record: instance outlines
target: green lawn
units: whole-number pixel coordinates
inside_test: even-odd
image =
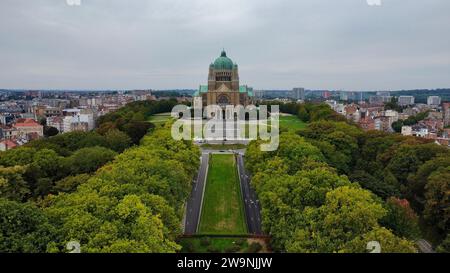
[[[286,129],[295,131],[306,128],[307,124],[299,119],[297,116],[292,116],[294,115],[290,116],[280,116],[279,118],[279,122],[280,128],[286,128]]]
[[[283,129],[290,131],[295,131],[306,128],[307,124],[299,119],[297,116],[291,115],[280,115],[279,118],[279,126],[280,130]],[[268,128],[263,127],[263,129],[270,132],[271,123],[269,119],[268,121],[261,126],[266,126],[270,127]],[[247,124],[246,129],[246,133],[248,137],[248,128],[249,126]]]
[[[199,229],[199,234],[246,234],[247,232],[244,215],[242,200],[234,155],[228,154],[212,154],[210,160],[206,186]]]
[[[152,115],[149,119],[149,121],[155,124],[159,124],[164,123],[170,119],[171,117],[171,113],[160,113],[162,114],[158,114]]]
[[[298,117],[294,115],[283,114],[279,116],[279,124],[280,130],[296,131],[302,129],[306,128],[307,124],[299,119]],[[270,119],[267,121],[261,121],[262,124],[257,124],[256,127],[258,131],[258,137],[259,135],[259,127],[261,126],[263,130],[270,132],[271,122],[270,124]],[[249,130],[250,126],[248,122],[248,120],[245,124],[245,137],[250,137]],[[204,129],[204,127],[207,121],[206,120],[202,120],[202,129]],[[194,138],[194,127],[192,123],[191,128],[192,135]],[[199,137],[201,136],[196,136]]]

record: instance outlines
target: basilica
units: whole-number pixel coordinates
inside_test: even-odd
[[[228,105],[243,105],[244,107],[252,103],[253,95],[253,89],[245,85],[240,85],[239,80],[238,65],[231,60],[227,55],[225,51],[222,51],[221,55],[209,66],[208,83],[207,85],[200,85],[199,90],[194,95],[194,97],[201,98],[203,105],[218,105],[224,108]]]

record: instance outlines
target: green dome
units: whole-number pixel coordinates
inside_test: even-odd
[[[226,56],[226,52],[224,51],[222,51],[221,56],[214,61],[214,69],[223,70],[232,70],[234,65],[232,60]]]

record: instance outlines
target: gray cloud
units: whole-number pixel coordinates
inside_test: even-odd
[[[241,81],[257,88],[291,88],[295,86],[330,89],[367,90],[450,87],[450,16],[450,0],[383,0],[382,7],[371,7],[363,0],[230,0],[226,1],[204,0],[83,0],[80,7],[69,7],[64,0],[1,0],[0,5],[0,88],[66,88],[70,89],[195,88],[206,81],[208,66],[224,46],[231,58],[239,64]]]

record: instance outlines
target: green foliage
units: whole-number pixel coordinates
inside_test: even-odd
[[[24,179],[24,175],[27,168],[20,166],[16,166],[14,167],[0,167],[0,198],[5,198],[10,200],[19,201],[23,201],[27,198],[30,193],[30,189]]]
[[[440,168],[434,172],[428,177],[428,181],[426,187],[425,186],[426,191],[425,195],[426,199],[424,214],[425,219],[432,225],[438,228],[442,232],[448,232],[450,229],[450,166],[445,168]]]
[[[343,122],[332,122],[323,120],[316,122],[310,123],[307,128],[298,132],[300,134],[321,150],[322,153],[325,157],[327,163],[339,170],[339,172],[348,174],[351,168],[354,164],[354,160],[358,152],[358,138],[362,135],[362,131],[356,127]]]
[[[26,179],[28,183],[33,190],[33,196],[44,196],[50,193],[54,181],[64,177],[66,172],[63,166],[63,157],[59,156],[54,150],[48,149],[43,149],[36,152],[33,158],[33,162],[29,164],[26,173]]]
[[[385,199],[392,196],[397,196],[399,193],[399,186],[397,180],[389,173],[385,173],[384,180],[378,179],[370,174],[363,170],[356,170],[349,176],[351,181],[357,181],[362,187],[371,191],[377,195]]]
[[[430,111],[426,111],[424,112],[418,113],[417,115],[408,117],[407,119],[403,120],[399,120],[393,123],[392,123],[391,127],[393,128],[395,132],[400,133],[403,126],[411,126],[416,124],[420,121],[425,119],[428,116],[429,112]]]
[[[46,252],[47,244],[53,240],[55,232],[54,228],[49,224],[47,219],[40,209],[26,203],[22,204],[14,201],[9,201],[0,197],[0,253],[41,253]]]
[[[401,112],[403,109],[403,107],[398,104],[398,99],[396,97],[392,97],[390,102],[386,103],[385,102],[384,109],[387,110],[395,110],[393,111]]]
[[[200,245],[205,247],[210,245],[211,243],[211,239],[208,237],[202,237],[200,240]]]
[[[418,217],[417,215],[410,206],[408,201],[404,199],[400,199],[392,197],[386,201],[387,215],[381,220],[381,224],[386,227],[393,231],[394,234],[400,237],[411,239],[419,239],[420,233],[418,222]]]
[[[22,146],[15,149],[9,150],[4,152],[0,152],[0,164],[1,166],[10,167],[20,165],[25,165],[29,164],[34,161],[33,160],[34,154],[35,154],[37,150],[33,148],[25,147]]]
[[[6,231],[1,233],[1,252],[65,252],[66,243],[73,240],[81,242],[81,252],[174,252],[180,249],[175,240],[180,231],[183,204],[190,192],[192,179],[199,165],[199,149],[190,142],[176,141],[171,138],[169,127],[155,131],[151,136],[144,137],[141,146],[129,149],[119,155],[105,147],[110,147],[119,152],[123,151],[131,145],[131,138],[121,130],[109,130],[102,135],[95,132],[74,132],[32,142],[27,146],[0,154],[0,197],[18,201],[33,200],[39,203],[43,210],[33,207],[34,212],[27,212],[34,220],[32,226],[39,230],[35,232],[30,228],[22,232],[19,225],[4,226]],[[1,212],[0,221],[12,221],[8,214]],[[30,220],[18,215],[12,223]],[[17,203],[7,203],[7,207],[18,206],[29,206]],[[46,229],[40,230],[40,221]],[[134,119],[143,118],[136,115]],[[0,211],[4,204],[2,199]]]
[[[106,140],[107,146],[108,148],[119,153],[123,152],[124,150],[128,148],[132,145],[132,141],[130,137],[127,134],[116,129],[114,129],[107,131],[104,136]]]
[[[52,137],[33,141],[24,146],[35,148],[39,150],[44,149],[51,149],[58,153],[59,155],[64,156],[68,156],[73,152],[79,149],[87,147],[99,146],[108,147],[104,137],[94,132],[86,132],[76,131],[62,134]]]
[[[402,120],[398,120],[398,121],[393,122],[391,126],[393,130],[397,133],[401,133],[402,127],[404,126],[404,122]]]
[[[143,121],[136,121],[132,120],[132,121],[126,123],[122,128],[122,129],[131,139],[134,144],[138,144],[140,140],[143,136],[147,134],[150,129],[154,128],[154,125],[150,123]]]
[[[303,224],[296,228],[293,238],[288,242],[286,247],[289,252],[326,252],[326,253],[342,251],[349,242],[379,227],[378,222],[386,213],[381,204],[376,201],[370,192],[365,190],[347,186],[343,186],[331,191],[327,193],[326,200],[322,206],[315,208],[309,207],[303,212]]]
[[[59,227],[59,236],[60,240],[55,243],[56,250],[63,251],[64,243],[70,240],[76,240],[81,243],[83,252],[174,252],[181,248],[174,241],[180,230],[180,223],[182,215],[182,206],[190,191],[193,172],[187,172],[198,168],[198,148],[189,143],[175,141],[174,145],[168,145],[175,140],[168,138],[167,129],[161,129],[146,137],[141,146],[127,150],[116,158],[114,162],[103,167],[93,176],[88,180],[80,185],[77,178],[75,183],[79,185],[75,192],[47,198],[45,212],[52,224]],[[178,149],[184,151],[182,154],[176,153]],[[69,183],[69,189],[72,181],[64,181]],[[155,147],[155,143],[162,144]]]
[[[301,137],[292,133],[282,133],[280,136],[280,140],[279,150],[272,152],[261,152],[260,147],[261,141],[255,141],[250,143],[247,149],[245,167],[253,173],[266,169],[266,165],[269,165],[275,162],[281,158],[283,158],[281,163],[276,165],[279,170],[275,170],[275,165],[273,165],[272,171],[286,172],[293,174],[299,170],[305,165],[312,161],[320,162],[324,159],[319,149],[307,142]]]
[[[69,157],[64,159],[64,163],[70,175],[74,175],[82,173],[91,173],[95,171],[100,167],[104,165],[108,162],[113,160],[117,154],[113,151],[109,149],[102,147],[95,147],[83,148],[78,150]]]
[[[7,167],[2,168],[3,172],[3,176],[6,180],[2,181],[3,197],[11,198],[19,201],[32,197],[45,196],[50,193],[57,193],[57,187],[55,187],[55,182],[64,178],[69,175],[76,175],[82,173],[90,173],[95,171],[108,162],[114,159],[116,152],[103,147],[92,147],[79,149],[69,156],[65,157],[61,156],[50,146],[49,150],[43,145],[38,149],[34,148],[24,147],[8,151],[4,153],[0,153],[0,161],[2,165]],[[19,169],[11,166],[20,166],[21,172],[16,174],[13,179],[11,176],[5,177],[9,170],[17,170]],[[14,191],[11,187],[15,188]]]
[[[323,103],[321,104],[307,103],[305,104],[301,104],[300,107],[299,112],[299,116],[303,121],[308,122],[313,122],[322,120],[341,121],[345,121],[345,117],[342,116],[333,111],[329,105]],[[303,111],[307,113],[305,116],[302,112],[302,114],[300,114],[302,110],[302,107],[304,107]]]
[[[425,187],[427,184],[429,176],[440,168],[444,168],[450,166],[450,156],[444,154],[440,156],[438,155],[422,164],[414,175],[408,175],[408,183],[410,190],[410,196],[415,196],[415,197],[423,200],[425,198],[424,193],[425,195]]]
[[[250,244],[246,250],[246,253],[257,253],[261,251],[263,247],[262,246],[260,243],[254,242]]]
[[[110,130],[117,129],[127,134],[134,144],[138,144],[142,137],[148,133],[149,129],[155,128],[153,124],[148,122],[147,121],[151,115],[162,113],[170,112],[174,106],[178,104],[174,98],[170,100],[154,101],[139,101],[128,104],[117,111],[110,113],[99,118],[97,122],[98,126],[98,131],[100,134],[104,134]]]
[[[298,132],[301,136],[283,133],[280,137],[280,148],[273,152],[261,152],[257,141],[250,143],[246,153],[246,166],[253,174],[252,183],[258,194],[261,203],[263,230],[272,236],[272,248],[277,251],[300,252],[367,252],[361,246],[364,238],[385,235],[387,239],[399,244],[387,245],[386,252],[415,252],[414,244],[402,238],[403,234],[412,234],[416,218],[411,217],[412,224],[401,218],[415,214],[411,209],[393,212],[383,207],[383,201],[372,193],[359,187],[359,185],[372,190],[380,196],[386,198],[399,193],[400,187],[396,177],[391,171],[398,175],[402,171],[401,162],[396,158],[388,169],[386,161],[396,157],[394,145],[406,138],[377,133],[365,133],[356,127],[347,123],[321,120],[309,124],[307,128]],[[417,148],[413,152],[420,163],[438,153],[433,145],[430,152]],[[395,235],[380,226],[386,225],[387,218],[391,225],[397,229]],[[353,183],[346,177],[337,173],[350,173]],[[376,143],[380,145],[372,146],[367,143]]]
[[[450,253],[450,234],[447,234],[446,238],[443,241],[436,249],[438,253]]]
[[[272,103],[267,103],[267,105],[279,105],[281,112],[290,114],[295,115],[304,122],[311,122],[323,120],[336,121],[346,121],[345,117],[336,113],[328,104],[322,103],[313,103],[309,102],[300,104],[296,103],[287,103],[279,104],[277,101]]]
[[[381,247],[381,253],[417,253],[417,250],[413,242],[407,240],[400,237],[395,236],[392,232],[385,228],[378,227],[373,230],[367,233],[357,237],[351,241],[344,245],[340,252],[347,253],[366,253],[371,251],[367,249],[367,242],[375,241],[379,243]]]
[[[225,248],[224,251],[226,253],[235,253],[241,251],[241,246],[240,246],[236,244],[232,245],[231,245]]]
[[[188,238],[181,238],[178,243],[183,246],[181,252],[186,253],[209,253],[213,252],[218,253],[235,253],[246,252],[248,248],[248,244],[247,240],[243,238],[229,237],[192,237]]]
[[[44,128],[43,132],[45,137],[49,137],[58,135],[59,134],[59,130],[57,128],[48,126],[44,126]]]
[[[78,174],[80,175],[72,176],[68,176],[56,182],[54,186],[52,191],[54,192],[69,193],[75,191],[78,186],[86,182],[90,178],[90,174]]]

